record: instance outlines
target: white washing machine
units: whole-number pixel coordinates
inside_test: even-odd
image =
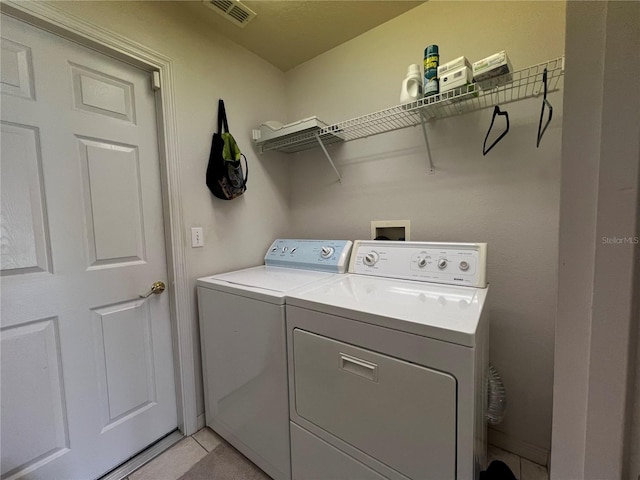
[[[293,289],[328,280],[346,271],[352,241],[300,240],[278,239],[272,244],[265,256],[265,265],[198,279],[197,284],[204,384],[206,424],[214,430],[275,480],[291,479],[290,458],[288,390],[285,318],[285,294]]]
[[[296,480],[412,479],[416,480],[477,479],[486,459],[486,386],[489,338],[486,302],[488,291],[486,280],[486,244],[355,241],[348,274],[290,294],[287,299],[287,329],[290,401],[292,478]]]

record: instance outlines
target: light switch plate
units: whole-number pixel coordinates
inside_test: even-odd
[[[191,230],[191,245],[193,248],[202,247],[204,246],[204,241],[203,228],[201,227],[192,227]]]

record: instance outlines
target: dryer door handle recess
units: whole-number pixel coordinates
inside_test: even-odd
[[[342,353],[340,353],[340,369],[359,376],[371,381],[376,382],[378,381],[378,366],[377,364]]]

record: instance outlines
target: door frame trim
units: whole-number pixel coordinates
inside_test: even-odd
[[[150,72],[158,71],[162,88],[156,92],[156,98],[163,207],[165,230],[171,311],[178,418],[178,428],[187,437],[197,431],[198,423],[196,401],[194,334],[195,313],[187,266],[185,238],[182,231],[184,227],[179,162],[179,151],[174,86],[174,68],[172,59],[130,39],[74,16],[49,3],[2,0],[0,7],[1,12],[29,24]]]

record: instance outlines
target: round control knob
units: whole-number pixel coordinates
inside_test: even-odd
[[[282,252],[285,253],[288,251],[288,247],[287,246],[283,246],[282,248]]]
[[[459,267],[461,269],[459,270],[466,271],[469,269],[469,263],[466,261],[462,261],[459,263]]]
[[[376,253],[378,252],[371,251],[364,256],[363,260],[364,264],[368,266],[372,266],[376,264],[380,256]]]
[[[426,258],[419,258],[418,261],[418,265],[420,268],[424,268],[427,264],[427,262]]]
[[[334,248],[332,247],[322,247],[321,252],[321,257],[327,259],[325,258],[329,258],[333,255],[334,251]]]
[[[446,268],[448,264],[447,260],[443,258],[442,258],[438,260],[437,265],[440,270],[441,268],[441,270]]]

